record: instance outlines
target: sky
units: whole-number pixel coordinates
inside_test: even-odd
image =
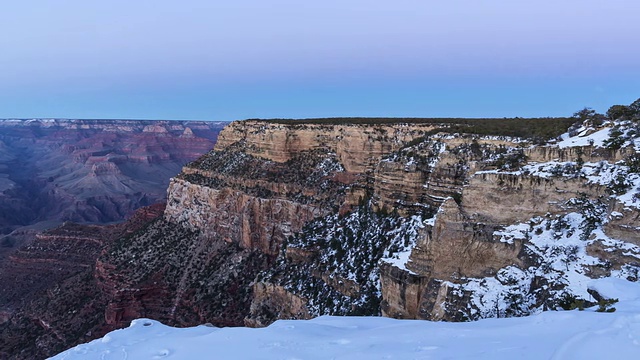
[[[587,106],[604,113],[612,104],[629,104],[640,97],[640,47],[636,45],[640,27],[640,0],[457,0],[439,1],[417,0],[334,0],[312,1],[286,0],[135,0],[88,1],[84,0],[28,0],[0,2],[0,118],[26,118],[37,117],[231,120],[250,118],[298,118],[344,116],[448,117],[568,116]]]

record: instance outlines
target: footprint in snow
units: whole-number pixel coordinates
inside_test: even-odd
[[[159,350],[156,355],[153,356],[153,359],[160,359],[169,355],[170,354],[170,350],[166,349],[161,349],[163,350]]]

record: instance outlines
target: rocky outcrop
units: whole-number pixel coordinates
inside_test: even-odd
[[[614,202],[609,213],[609,221],[604,226],[604,231],[609,237],[622,240],[640,246],[640,209],[630,207],[618,202]]]
[[[384,263],[380,267],[381,277],[382,300],[381,308],[382,314],[385,316],[402,319],[417,319],[421,317],[419,310],[424,297],[423,293],[429,282],[428,278],[400,268]]]
[[[378,181],[376,173],[384,173],[384,169],[376,170],[380,163],[380,159],[430,130],[434,126],[397,124],[389,125],[287,125],[254,121],[245,121],[232,124],[221,132],[215,150],[185,167],[181,175],[172,180],[169,188],[165,221],[197,232],[205,238],[237,246],[243,250],[267,255],[272,259],[263,272],[273,266],[273,260],[280,254],[283,244],[303,231],[304,226],[314,220],[337,213],[345,214],[367,201],[384,180]],[[307,318],[312,313],[303,306],[310,300],[277,283],[258,282],[254,285],[250,316],[245,317],[245,323],[251,325],[267,324],[275,319],[293,316]],[[368,295],[356,281],[323,269],[317,269],[309,273],[315,280],[329,287],[329,292],[355,298]],[[307,249],[286,247],[290,258],[304,259]],[[397,201],[405,201],[400,192],[384,197],[393,206],[388,209],[398,208]],[[422,187],[417,179],[415,187]]]
[[[626,147],[619,149],[611,149],[602,147],[590,146],[583,146],[567,147],[561,148],[557,146],[538,146],[525,149],[525,154],[529,161],[540,162],[558,161],[562,162],[575,161],[581,159],[586,162],[597,162],[602,161],[615,162],[621,160],[635,152],[634,147]]]
[[[407,264],[407,269],[419,274],[427,273],[431,277],[446,281],[455,280],[461,277],[481,277],[495,275],[498,269],[511,265],[523,265],[517,257],[521,250],[522,244],[517,242],[510,244],[498,241],[492,237],[498,225],[477,223],[464,216],[460,208],[453,199],[449,198],[440,208],[434,226],[419,237],[415,247]]]
[[[468,184],[464,188],[461,195],[463,211],[475,221],[503,225],[526,221],[532,217],[544,215],[548,213],[555,214],[567,211],[570,205],[566,202],[570,199],[578,197],[582,194],[595,198],[607,194],[604,186],[588,183],[586,179],[557,177],[553,178],[545,178],[520,174],[481,172],[471,177]]]
[[[45,358],[72,345],[91,340],[116,328],[105,323],[105,309],[108,303],[94,276],[96,260],[104,249],[109,247],[116,239],[137,232],[151,220],[161,215],[164,209],[163,203],[140,209],[126,222],[105,226],[66,223],[59,227],[37,235],[31,244],[13,253],[9,259],[0,265],[0,298],[2,305],[0,327],[0,358],[23,359]]]
[[[495,225],[477,223],[466,217],[453,199],[449,198],[440,208],[434,225],[420,232],[405,269],[387,265],[381,266],[382,310],[384,315],[399,318],[441,320],[458,320],[452,312],[442,307],[450,292],[448,284],[462,278],[494,276],[498,270],[507,266],[523,266],[522,260],[518,257],[522,250],[523,242],[505,243],[493,238],[493,232],[499,228]]]
[[[300,231],[305,223],[324,213],[328,210],[311,205],[301,204],[291,200],[274,198],[265,199],[249,195],[240,191],[234,191],[228,188],[218,189],[191,183],[181,179],[173,179],[170,185],[168,193],[168,206],[165,212],[165,219],[170,222],[184,224],[187,228],[200,231],[203,237],[215,237],[224,241],[237,244],[242,248],[259,250],[266,254],[276,255],[282,242],[294,233]]]
[[[261,314],[264,318],[258,316],[249,317],[245,318],[245,325],[251,327],[263,327],[268,325],[275,319],[307,319],[311,318],[306,306],[307,302],[305,299],[293,294],[285,289],[281,286],[262,282],[257,282],[253,288],[253,300],[251,306],[250,313],[255,314]]]
[[[430,139],[402,146],[366,145],[369,139],[386,142],[387,136],[371,137],[373,133],[388,134],[394,131],[364,127],[361,132],[369,138],[348,135],[352,152],[341,144],[343,137],[326,137],[334,131],[347,135],[348,127],[313,124],[297,125],[257,122],[238,123],[227,129],[226,140],[217,145],[220,151],[239,144],[245,153],[276,163],[287,163],[299,152],[317,151],[324,146],[334,154],[347,173],[363,174],[361,178],[348,184],[339,214],[344,216],[355,209],[370,206],[373,211],[407,217],[427,214],[439,209],[433,224],[418,231],[407,262],[402,267],[383,260],[379,270],[383,314],[394,317],[446,320],[461,320],[487,316],[488,311],[468,308],[477,295],[466,286],[476,279],[497,279],[504,286],[518,282],[503,274],[539,267],[549,248],[529,243],[527,231],[507,239],[496,235],[512,224],[531,223],[529,232],[534,231],[533,219],[558,229],[553,236],[558,236],[569,213],[595,221],[588,209],[605,202],[610,190],[608,186],[589,177],[558,173],[551,176],[519,171],[528,162],[614,162],[628,157],[634,150],[628,147],[616,151],[594,146],[570,148],[529,146],[517,140],[432,134]],[[266,303],[265,296],[255,298],[247,324],[263,324],[289,314],[286,307],[288,296],[306,300],[309,313],[349,313],[342,307],[343,301],[357,303],[358,293],[351,290],[364,285],[344,276],[330,264],[332,256],[320,249],[318,234],[292,231],[296,244],[287,246],[277,271],[267,271],[266,279],[258,284],[277,287],[276,303]],[[613,238],[635,243],[635,210],[613,202],[607,212],[615,215],[602,226],[605,232]],[[530,308],[552,306],[549,302],[566,284],[543,285],[549,281],[542,275],[534,275],[526,286],[533,295],[527,303]],[[508,308],[498,308],[494,314],[524,314],[527,310],[511,302]],[[619,270],[626,260],[612,256],[599,256],[598,261],[615,263]],[[301,273],[314,291],[301,290],[301,281],[285,274]],[[315,295],[330,296],[337,306],[322,307]],[[335,222],[326,232],[334,237],[346,224]],[[339,253],[351,251],[349,246],[327,243]],[[563,245],[552,251],[568,253],[578,250]],[[598,224],[580,226],[585,234]],[[331,223],[329,210],[323,213],[326,224]],[[544,230],[536,229],[536,237],[546,236]],[[597,266],[584,271],[597,273]],[[567,232],[567,237],[573,237],[576,230]],[[276,191],[280,197],[289,198],[284,193]],[[545,287],[555,294],[539,290]]]
[[[420,170],[417,164],[412,164],[407,166],[401,162],[387,161],[383,161],[375,168],[374,186],[376,199],[378,200],[378,207],[382,209],[393,209],[400,206],[404,207],[419,206],[425,203],[428,198],[428,193],[425,185],[430,173]]]
[[[368,182],[381,157],[433,129],[434,125],[408,125],[404,124],[386,125],[288,125],[259,121],[244,121],[231,124],[220,133],[214,152],[184,168],[182,174],[171,182],[168,192],[168,204],[165,219],[203,232],[205,236],[216,236],[247,249],[258,249],[267,254],[276,255],[283,241],[293,234],[299,232],[304,224],[315,218],[329,214],[337,208],[351,207],[357,204],[358,194],[365,195]],[[386,198],[390,203],[403,198],[403,194],[397,194],[393,199]],[[387,182],[380,179],[380,185]]]
[[[637,209],[624,204],[612,197],[607,187],[584,176],[539,176],[521,172],[480,171],[470,175],[459,196],[459,204],[451,197],[440,206],[433,225],[420,233],[405,267],[385,265],[381,267],[382,305],[383,314],[394,317],[436,320],[461,320],[477,318],[474,311],[467,312],[474,294],[472,288],[479,290],[478,282],[501,277],[500,273],[506,269],[535,269],[545,260],[537,256],[556,256],[559,252],[578,251],[577,245],[546,245],[542,248],[531,237],[550,237],[536,224],[545,223],[554,238],[575,237],[574,232],[583,231],[581,238],[589,255],[597,257],[596,266],[587,265],[580,268],[579,273],[589,273],[591,277],[612,276],[612,271],[618,271],[636,282],[638,248],[632,246],[638,244],[637,230],[638,222]],[[552,298],[546,278],[540,272],[523,282],[532,293],[540,291],[530,299],[532,306],[545,307],[542,303]],[[505,239],[501,234],[502,229],[512,224],[522,224],[511,238]],[[583,223],[571,225],[566,222],[567,213],[581,213]],[[603,222],[604,237],[586,232],[597,228],[597,222]],[[512,304],[504,313],[514,315],[523,314],[511,309],[517,307]],[[568,272],[572,256],[563,257]],[[509,282],[501,279],[498,286],[506,286]],[[630,253],[623,253],[623,249],[635,249]],[[556,290],[560,292],[566,283],[562,283]],[[500,309],[492,316],[500,316]],[[622,271],[626,267],[636,270]],[[468,287],[458,285],[473,283]]]
[[[372,169],[382,156],[398,149],[410,141],[423,135],[427,132],[440,127],[433,124],[383,124],[359,125],[346,123],[342,124],[280,124],[276,122],[258,121],[243,121],[233,123],[222,131],[216,145],[215,150],[221,150],[241,141],[245,143],[245,152],[251,155],[278,162],[286,162],[298,153],[315,149],[323,149],[335,153],[341,164],[347,172],[363,173]]]

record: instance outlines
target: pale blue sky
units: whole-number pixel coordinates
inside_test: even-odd
[[[121,0],[98,1],[76,0],[25,0],[0,3],[0,117],[154,118],[229,120],[259,117],[390,116],[454,117],[511,116],[565,116],[587,105],[603,112],[613,103],[627,104],[640,97],[640,47],[637,38],[640,33],[640,1],[636,0],[503,0],[394,1],[360,0],[289,1]]]

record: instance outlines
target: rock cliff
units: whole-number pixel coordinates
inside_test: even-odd
[[[400,148],[408,142],[438,128],[438,124],[348,124],[281,124],[276,122],[254,121],[235,122],[224,129],[216,145],[216,150],[222,150],[241,141],[245,144],[244,153],[280,163],[289,160],[301,152],[317,149],[334,153],[347,172],[363,173],[369,170],[379,161],[380,157]]]
[[[625,170],[618,162],[634,154],[633,144],[611,151],[598,142],[578,149],[560,144],[534,147],[527,139],[454,133],[443,124],[397,123],[368,124],[244,121],[231,124],[221,132],[215,149],[187,166],[170,183],[166,210],[156,229],[101,258],[98,269],[110,283],[128,283],[126,288],[144,292],[150,279],[163,279],[161,292],[174,300],[161,305],[144,302],[144,297],[105,287],[119,301],[110,305],[115,323],[123,324],[135,316],[157,314],[163,319],[185,325],[196,321],[218,324],[243,324],[260,327],[280,318],[305,318],[326,314],[377,314],[405,318],[463,320],[489,316],[513,316],[556,307],[567,297],[584,297],[584,282],[574,282],[572,276],[630,276],[634,271],[634,249],[635,207],[623,206],[611,193],[610,172]],[[154,243],[174,249],[172,257],[138,262],[134,271],[124,261]],[[213,307],[200,311],[185,311],[209,296],[237,304],[223,315]],[[222,270],[232,253],[244,267],[243,278],[233,271]],[[218,284],[245,289],[236,295],[220,295]],[[551,245],[545,243],[549,237],[563,240]],[[190,234],[183,240],[173,240],[181,234]],[[627,256],[613,248],[627,248]]]
[[[464,320],[490,316],[515,316],[561,306],[570,298],[588,299],[585,284],[589,277],[618,276],[634,279],[638,270],[637,205],[623,198],[635,198],[637,175],[621,164],[638,152],[632,135],[627,145],[614,150],[594,140],[587,146],[546,145],[534,146],[521,139],[454,134],[423,129],[430,136],[422,137],[420,131],[410,127],[409,134],[420,134],[413,139],[389,136],[393,145],[364,146],[352,135],[349,141],[371,157],[362,157],[358,151],[346,152],[330,138],[312,135],[312,130],[322,129],[323,134],[335,134],[333,126],[273,125],[257,122],[236,125],[224,131],[235,135],[232,141],[219,143],[218,149],[241,143],[247,154],[277,163],[287,163],[299,151],[320,150],[323,143],[347,173],[357,174],[356,180],[345,185],[332,209],[313,215],[317,217],[301,229],[297,226],[285,243],[280,236],[281,252],[273,267],[262,272],[255,288],[259,295],[254,298],[246,324],[263,325],[278,318],[305,317],[326,314],[374,314],[379,310],[386,316],[441,320]],[[611,174],[617,172],[632,176],[621,193],[611,189],[617,185]],[[349,194],[359,194],[357,203],[352,195],[347,211],[334,211],[338,205],[344,210]],[[384,134],[403,134],[389,125]],[[373,126],[366,131],[383,133]],[[352,161],[342,161],[346,156],[355,157]],[[385,136],[369,139],[384,141]]]
[[[139,209],[127,222],[105,226],[76,224],[68,222],[59,227],[39,234],[31,244],[18,250],[0,265],[0,283],[8,285],[0,287],[0,299],[3,305],[0,318],[0,359],[26,359],[45,358],[68,347],[70,344],[89,341],[116,328],[104,322],[108,299],[98,286],[95,276],[96,260],[104,249],[109,247],[116,239],[129,236],[144,227],[148,222],[162,215],[165,206],[161,204]]]
[[[456,121],[373,121],[241,121],[230,124],[220,133],[215,148],[186,166],[170,181],[164,213],[139,229],[101,245],[86,280],[98,295],[101,320],[93,323],[92,332],[125,326],[136,317],[151,317],[179,327],[205,323],[221,326],[264,326],[283,318],[308,318],[321,315],[382,315],[400,318],[463,321],[485,317],[520,316],[544,310],[569,307],[577,301],[593,301],[586,289],[591,278],[610,276],[638,280],[640,249],[638,214],[640,209],[637,124],[629,121],[606,122],[600,129],[585,126],[578,141],[565,134],[559,142],[534,145],[531,137],[508,137],[498,129],[493,135]],[[615,149],[609,146],[604,135],[614,126],[627,136]],[[117,168],[100,165],[91,171],[118,177]],[[49,336],[68,343],[68,338],[45,331]],[[164,136],[156,127],[146,127],[146,132]],[[500,120],[511,127],[520,120]],[[554,124],[557,119],[545,119],[540,124]],[[184,129],[180,136],[192,136]]]
[[[491,316],[519,316],[546,309],[568,306],[575,299],[594,301],[585,288],[589,279],[607,276],[623,277],[633,281],[638,281],[640,250],[638,246],[638,174],[629,163],[638,153],[638,139],[632,135],[628,139],[626,148],[607,149],[602,142],[586,147],[541,146],[525,148],[522,163],[508,170],[491,170],[469,171],[457,199],[450,198],[441,205],[433,221],[418,238],[407,261],[397,266],[385,263],[381,268],[382,311],[386,316],[436,320],[465,320]],[[608,126],[636,127],[628,123]]]

